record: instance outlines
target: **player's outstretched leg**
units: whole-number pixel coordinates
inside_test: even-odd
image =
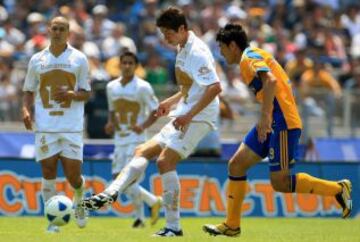
[[[210,234],[214,236],[221,235],[232,237],[236,237],[240,235],[241,231],[240,228],[233,229],[228,226],[224,223],[220,223],[222,224],[215,225],[209,224],[205,224],[203,227],[203,231]]]
[[[97,210],[105,205],[112,204],[117,198],[119,193],[124,192],[128,187],[137,182],[137,181],[141,176],[145,170],[148,164],[148,160],[143,157],[134,157],[125,167],[120,173],[117,177],[110,185],[106,190],[98,194],[94,195],[89,198],[84,199],[81,204],[83,207],[89,210]]]
[[[109,205],[116,201],[118,196],[118,192],[110,193],[106,191],[105,191],[98,194],[92,196],[83,200],[82,199],[81,206],[84,208],[88,210],[97,210],[106,205]]]
[[[346,179],[338,181],[338,182],[342,187],[342,191],[339,193],[335,195],[335,197],[337,201],[341,206],[343,210],[342,214],[342,218],[347,218],[351,214],[352,208],[352,199],[351,197],[352,185],[350,181]]]

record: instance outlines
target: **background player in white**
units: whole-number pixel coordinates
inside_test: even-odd
[[[176,60],[176,76],[177,82],[180,87],[180,91],[172,96],[161,102],[157,111],[158,116],[168,115],[173,118],[158,134],[138,148],[133,159],[126,167],[126,172],[120,174],[114,182],[103,192],[84,200],[82,205],[89,209],[97,209],[104,205],[113,202],[117,194],[139,178],[146,168],[149,160],[157,156],[157,166],[162,178],[163,190],[163,199],[165,210],[166,226],[153,236],[183,236],[180,224],[179,198],[180,188],[179,180],[176,170],[176,166],[179,161],[188,157],[196,147],[198,143],[210,130],[214,129],[219,110],[218,94],[222,91],[216,71],[214,59],[209,49],[193,32],[189,31],[185,17],[182,11],[177,8],[171,7],[161,12],[157,20],[157,25],[163,34],[166,41],[178,48]],[[176,105],[176,109],[170,112],[171,107]]]
[[[36,162],[40,162],[43,176],[41,189],[44,202],[48,201],[52,196],[56,195],[57,162],[61,161],[65,176],[74,189],[75,218],[80,229],[85,227],[87,220],[85,210],[78,205],[82,198],[85,182],[81,174],[81,170],[83,155],[83,143],[82,139],[83,129],[84,102],[88,100],[90,93],[90,86],[88,82],[88,63],[84,54],[70,46],[67,42],[69,34],[69,23],[66,18],[59,16],[51,19],[48,29],[50,40],[50,46],[31,57],[23,89],[24,93],[22,113],[24,124],[27,130],[32,130],[32,121],[33,115],[32,108],[35,104],[34,112],[35,132]],[[58,226],[48,225],[48,232],[59,232]]]
[[[149,83],[135,76],[135,70],[138,64],[138,58],[134,53],[126,51],[120,55],[120,65],[122,76],[108,83],[106,90],[109,108],[109,117],[105,129],[106,133],[114,135],[115,146],[113,163],[112,164],[112,173],[114,180],[122,170],[126,164],[130,162],[134,154],[136,146],[146,141],[146,135],[144,131],[149,127],[157,120],[156,113],[159,104],[152,88]],[[144,227],[144,211],[143,200],[151,209],[151,225],[155,224],[159,217],[159,211],[161,207],[162,199],[149,192],[139,185],[139,181],[129,187],[125,191],[131,198],[135,207],[135,220],[133,224],[134,228]]]

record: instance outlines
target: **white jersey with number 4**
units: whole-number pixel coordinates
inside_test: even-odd
[[[171,117],[176,117],[185,114],[198,102],[205,92],[206,87],[219,81],[216,71],[215,62],[213,57],[207,45],[194,34],[193,32],[189,31],[189,36],[187,42],[183,48],[179,48],[176,58],[175,71],[177,83],[180,87],[183,96],[176,108],[168,115]],[[217,96],[213,101],[193,118],[193,121],[200,121],[209,123],[213,127],[215,127],[216,120],[218,119],[219,107],[219,100]]]
[[[26,77],[25,82],[23,87],[23,91],[35,92],[35,126],[37,132],[82,132],[84,125],[84,101],[69,101],[60,103],[54,102],[54,95],[57,89],[62,89],[78,91],[80,88],[90,92],[90,85],[88,79],[88,73],[89,71],[88,62],[84,54],[72,47],[68,45],[65,51],[56,57],[50,52],[49,47],[35,54],[30,60]]]
[[[140,125],[147,119],[150,112],[156,110],[158,107],[158,101],[150,84],[147,82],[135,76],[131,81],[124,85],[120,84],[121,77],[108,83],[106,91],[108,100],[109,110],[114,112],[115,118],[115,145],[125,145],[133,143],[145,142],[145,132],[138,134],[131,130],[132,126],[136,125]]]

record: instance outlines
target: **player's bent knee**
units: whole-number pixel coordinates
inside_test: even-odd
[[[229,174],[237,175],[240,174],[246,174],[246,173],[250,166],[248,166],[245,162],[241,162],[241,160],[232,158],[232,159],[229,160],[228,167]]]
[[[173,163],[168,161],[165,159],[159,158],[157,161],[157,166],[160,173],[162,174],[169,171],[175,170],[176,168]]]
[[[68,176],[67,179],[71,186],[76,189],[77,188],[81,187],[82,185],[82,179],[80,175],[78,174],[72,174]]]

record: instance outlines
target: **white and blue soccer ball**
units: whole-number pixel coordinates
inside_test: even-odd
[[[71,200],[67,197],[62,195],[58,195],[51,197],[45,204],[45,208],[44,210],[45,216],[51,224],[59,226],[62,226],[68,224],[71,219],[73,215],[73,204]]]

